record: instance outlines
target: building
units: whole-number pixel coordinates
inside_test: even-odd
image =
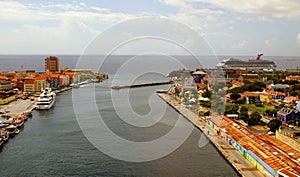
[[[35,78],[34,84],[35,92],[42,92],[46,87],[46,78],[41,76],[39,76]]]
[[[8,92],[4,93],[0,93],[0,105],[6,104],[12,102],[10,101],[14,101],[16,98],[16,94],[13,92]]]
[[[59,85],[62,86],[67,86],[71,83],[69,83],[70,80],[68,75],[59,75]]]
[[[0,91],[11,90],[13,88],[13,84],[11,82],[7,81],[0,81]]]
[[[59,72],[60,70],[60,63],[59,58],[58,58],[54,56],[49,56],[51,57],[47,57],[45,60],[45,71],[48,72]]]
[[[300,76],[296,75],[298,76],[288,76],[287,75],[286,80],[293,80],[300,81]]]
[[[35,92],[35,80],[33,79],[26,79],[24,83],[24,87],[23,91],[26,92]]]
[[[279,117],[282,121],[287,122],[291,120],[293,120],[297,118],[300,118],[300,113],[297,109],[285,107],[282,108],[282,109],[277,112],[278,119]]]
[[[283,142],[289,146],[300,152],[300,130],[296,128],[292,127],[288,127],[282,126],[276,131],[276,138]]]
[[[281,143],[275,140],[273,141],[264,137],[263,138],[257,135],[249,129],[245,127],[236,121],[223,116],[224,117],[213,117],[208,120],[208,125],[214,129],[217,133],[217,135],[221,136],[227,142],[231,145],[242,155],[259,171],[266,176],[278,177],[278,174],[295,174],[295,176],[299,175],[300,166],[300,160],[299,162],[300,155],[297,151],[290,148],[283,147],[283,143]],[[285,154],[289,154],[288,156]]]
[[[257,82],[261,81],[261,79],[259,75],[257,74],[243,74],[239,76],[238,79],[239,82],[243,82],[247,81],[252,82]]]

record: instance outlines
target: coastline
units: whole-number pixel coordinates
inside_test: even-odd
[[[263,177],[263,176],[259,171],[255,169],[250,162],[241,155],[240,154],[234,147],[230,145],[215,133],[209,133],[215,131],[207,125],[204,116],[203,118],[199,117],[194,113],[188,109],[182,106],[181,106],[180,102],[170,95],[165,93],[157,93],[158,96],[169,105],[185,118],[190,122],[198,129],[208,137],[210,142],[214,145],[219,152],[230,164],[236,171],[240,176],[247,177]]]

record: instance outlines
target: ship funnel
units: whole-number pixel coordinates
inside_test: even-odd
[[[258,54],[256,58],[256,60],[260,60],[260,57],[264,54]]]

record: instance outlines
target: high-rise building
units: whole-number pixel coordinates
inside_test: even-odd
[[[51,57],[47,57],[45,60],[45,71],[48,72],[46,71],[51,72],[59,72],[60,68],[60,65],[59,58],[58,58],[54,56],[49,56]]]

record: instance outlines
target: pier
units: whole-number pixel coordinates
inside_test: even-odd
[[[166,81],[164,82],[153,82],[147,83],[135,84],[131,85],[119,86],[113,86],[110,88],[115,89],[120,89],[131,88],[146,87],[152,86],[163,85],[171,84],[173,82],[171,81]]]
[[[190,122],[198,129],[204,133],[209,140],[216,148],[222,155],[231,165],[237,171],[240,176],[247,177],[263,177],[263,176],[257,169],[253,167],[253,165],[238,152],[234,147],[230,145],[219,136],[217,134],[214,129],[207,125],[204,117],[200,117],[190,110],[181,105],[180,101],[175,98],[171,95],[164,93],[157,93],[158,96],[174,109],[185,118]]]

